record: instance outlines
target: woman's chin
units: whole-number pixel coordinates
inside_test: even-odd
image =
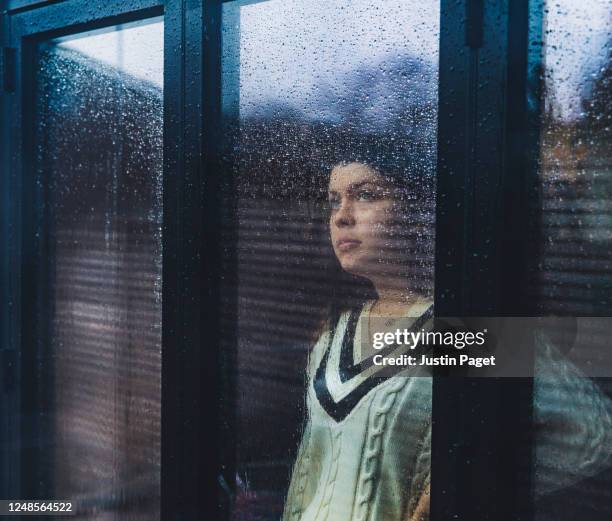
[[[360,276],[362,269],[360,269],[359,263],[352,259],[341,259],[340,262],[341,268],[346,272],[352,275]]]
[[[372,274],[372,266],[368,263],[363,262],[363,259],[356,258],[349,256],[347,256],[340,259],[340,264],[343,270],[351,275],[363,278],[370,279]]]

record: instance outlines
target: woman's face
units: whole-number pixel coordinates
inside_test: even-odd
[[[338,165],[331,171],[328,193],[328,197],[331,210],[330,219],[330,233],[334,251],[343,269],[351,274],[371,279],[385,271],[385,265],[394,258],[394,253],[400,250],[397,239],[398,212],[394,197],[394,189],[388,182],[368,165],[361,163],[351,163],[344,165]]]

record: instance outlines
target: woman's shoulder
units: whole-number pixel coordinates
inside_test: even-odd
[[[337,329],[349,320],[350,314],[356,310],[344,309],[334,313],[330,313],[321,320],[317,328],[316,334],[313,335],[312,346],[309,356],[309,373],[314,375],[314,372],[319,365],[329,346],[331,341],[335,335]]]
[[[433,316],[433,309],[434,303],[433,298],[423,298],[416,302],[407,312],[407,316],[415,318],[420,317],[426,314]]]
[[[314,342],[309,353],[308,370],[309,375],[313,376],[323,357],[330,338],[331,332],[328,328],[322,328]]]

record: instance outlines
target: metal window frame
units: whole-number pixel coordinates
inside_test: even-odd
[[[163,336],[162,361],[162,519],[227,518],[226,482],[231,480],[231,448],[224,441],[231,429],[220,425],[227,391],[231,392],[231,355],[219,352],[219,226],[222,193],[231,195],[231,186],[224,182],[221,119],[221,0],[7,0],[2,17],[2,46],[15,50],[14,88],[3,91],[0,153],[3,172],[0,183],[3,206],[0,212],[3,252],[0,295],[9,305],[0,310],[0,351],[4,368],[19,376],[0,401],[0,411],[9,413],[2,429],[3,442],[17,444],[25,435],[34,436],[36,425],[20,425],[19,415],[35,380],[22,378],[33,363],[35,339],[25,316],[35,293],[35,260],[36,197],[26,153],[31,109],[23,101],[32,95],[32,40],[53,35],[87,30],[163,13],[165,22],[164,121]],[[538,98],[527,100],[529,14],[542,9],[540,0],[441,0],[439,119],[436,236],[436,313],[441,316],[522,314],[524,303],[514,289],[525,280],[525,266],[531,250],[526,230],[533,224],[534,151],[537,146]],[[438,380],[434,381],[434,431],[432,520],[447,520],[453,515],[468,519],[529,519],[531,498],[529,480],[519,480],[522,465],[531,463],[519,457],[529,438],[516,438],[517,427],[530,423],[532,392],[529,381],[486,382]],[[0,462],[0,485],[18,497],[31,486],[25,478],[14,481],[23,460],[14,457]],[[486,497],[481,486],[493,484]],[[474,425],[479,425],[480,437],[474,437]],[[498,480],[501,465],[507,477]]]

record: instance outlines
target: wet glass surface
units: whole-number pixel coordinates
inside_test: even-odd
[[[542,73],[539,79],[542,90],[539,160],[539,209],[538,236],[533,238],[535,261],[531,283],[528,287],[532,313],[538,315],[583,316],[609,316],[612,310],[612,158],[610,61],[612,49],[610,2],[595,0],[580,3],[569,0],[543,2],[543,37],[533,44],[532,49],[542,49]],[[606,433],[609,429],[612,391],[611,379],[566,378],[559,373],[552,379],[541,378],[534,389],[536,404],[536,422],[548,416],[553,419],[554,429],[536,445],[536,491],[547,491],[547,495],[536,497],[536,516],[537,521],[582,518],[592,520],[610,519],[610,485],[612,481],[612,442]],[[573,329],[577,343],[582,342],[580,350],[557,346],[571,362],[581,363],[609,350],[608,336],[593,326],[578,328],[567,319],[562,327]],[[555,413],[564,410],[570,421],[566,424],[554,424]],[[572,422],[580,424],[580,429],[569,429]],[[573,374],[570,364],[565,376]]]
[[[235,459],[233,520],[279,519],[306,419],[306,366],[308,357],[334,302],[341,293],[341,306],[358,306],[376,295],[368,277],[383,269],[386,279],[400,288],[431,295],[433,284],[433,243],[439,20],[439,3],[355,1],[310,2],[274,0],[259,2],[227,2],[223,4],[222,96],[227,173],[236,197],[225,221],[224,244],[229,253],[224,284],[225,352],[233,352],[234,403],[228,406],[229,460]],[[403,206],[396,216],[400,231],[396,233],[369,219],[376,251],[358,276],[345,271],[337,259],[353,247],[348,243],[335,252],[330,235],[330,215],[344,203],[329,199],[328,186],[333,167],[357,163],[394,177],[396,184],[380,188],[381,192],[355,194],[355,208],[365,208],[370,200],[401,200]],[[347,176],[358,175],[357,169],[347,169]]]
[[[40,235],[39,283],[37,287],[38,324],[37,365],[40,393],[36,398],[40,455],[30,473],[40,497],[72,499],[81,520],[159,520],[161,373],[161,257],[163,118],[163,21],[155,19],[40,44],[37,78],[36,157],[38,181],[44,203],[44,220]]]
[[[608,2],[592,0],[584,4],[566,0],[561,2],[545,2],[544,22],[542,128],[539,162],[540,166],[542,221],[538,269],[536,273],[534,303],[538,310],[568,315],[609,315],[612,310],[612,215],[609,208],[612,195],[612,178],[610,94],[610,68],[612,41],[610,26],[612,14]]]

